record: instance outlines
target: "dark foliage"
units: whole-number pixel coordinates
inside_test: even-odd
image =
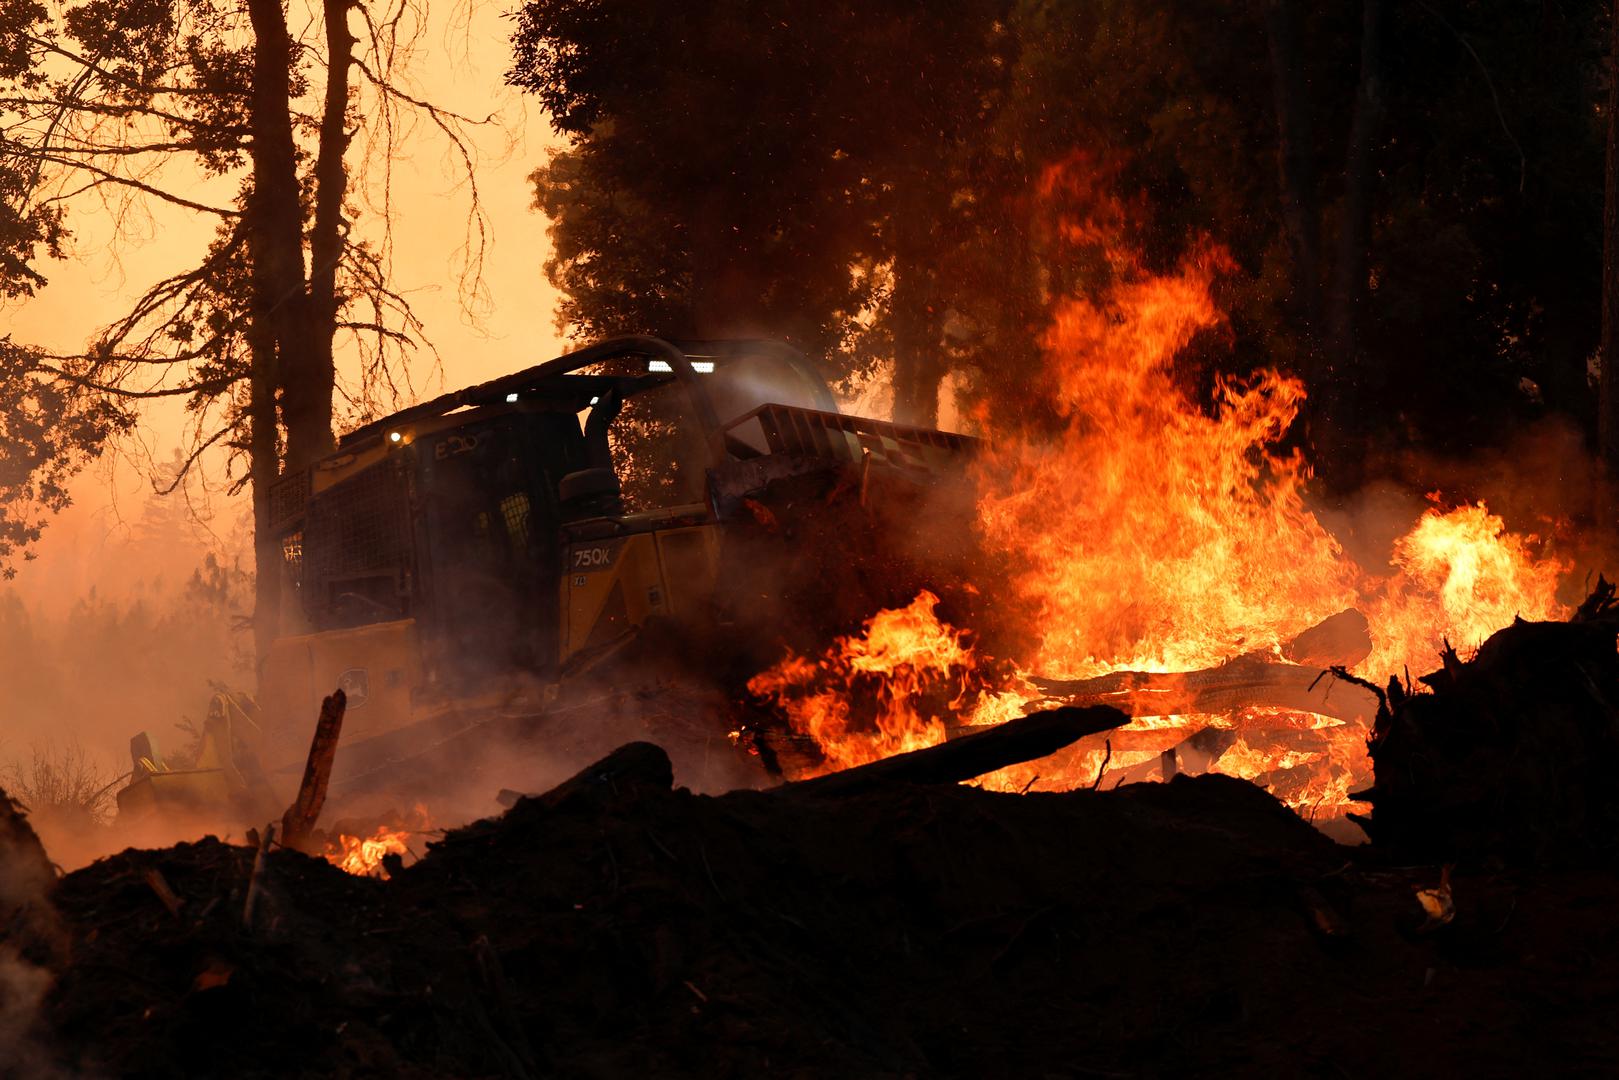
[[[69,504],[67,481],[89,460],[95,458],[112,435],[128,429],[133,420],[115,401],[79,392],[54,380],[41,370],[36,354],[0,338],[0,576],[8,578],[15,574],[15,561],[39,537],[46,517]]]
[[[1365,124],[1366,190],[1346,170],[1361,72],[1362,4],[1233,6],[1198,0],[1061,5],[1037,2],[833,6],[793,4],[691,6],[534,0],[521,10],[512,80],[538,94],[571,144],[535,174],[539,206],[551,216],[557,252],[547,271],[565,296],[561,321],[582,337],[615,330],[685,331],[693,326],[785,336],[829,356],[828,372],[895,357],[900,383],[959,369],[980,395],[1012,394],[1034,378],[1037,337],[1053,297],[1100,287],[1093,264],[1057,249],[1035,191],[1044,169],[1080,154],[1146,210],[1130,239],[1161,266],[1210,236],[1235,259],[1220,288],[1233,334],[1193,350],[1203,373],[1277,365],[1307,374],[1350,445],[1386,459],[1413,448],[1455,454],[1495,441],[1549,412],[1595,421],[1587,365],[1597,338],[1602,192],[1603,4],[1399,4],[1380,24],[1380,112]],[[1298,97],[1312,266],[1289,243],[1279,165],[1273,9],[1294,9]],[[1347,345],[1300,291],[1331,295],[1345,272],[1357,323]],[[1363,202],[1369,219],[1363,269],[1342,270],[1336,241]],[[933,371],[906,374],[913,353],[933,357]]]
[[[866,309],[930,323],[937,341],[945,309],[922,299],[938,287],[945,267],[934,258],[940,245],[960,236],[977,209],[960,197],[1007,69],[1004,1],[970,0],[938,4],[603,4],[588,0],[542,0],[521,10],[512,81],[536,94],[572,145],[535,173],[538,206],[554,221],[555,253],[546,270],[565,295],[561,322],[582,336],[645,330],[700,336],[772,334],[851,363],[861,360],[859,317]],[[895,289],[915,291],[917,302],[887,305],[880,299]],[[879,338],[898,328],[877,326]]]

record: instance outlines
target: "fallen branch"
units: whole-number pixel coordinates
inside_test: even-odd
[[[1069,707],[1065,706],[1032,714],[930,747],[890,757],[829,775],[785,785],[779,791],[820,795],[849,793],[888,783],[954,784],[1013,765],[1045,757],[1085,737],[1107,731],[1129,722],[1127,714],[1109,706]]]

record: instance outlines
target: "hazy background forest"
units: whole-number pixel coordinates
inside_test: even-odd
[[[621,332],[787,338],[854,389],[892,385],[879,399],[900,420],[970,424],[977,409],[1055,422],[1037,358],[1047,313],[1057,297],[1106,294],[1110,264],[1084,245],[1061,242],[1048,186],[1056,168],[1107,200],[1151,269],[1218,249],[1217,297],[1228,318],[1184,353],[1185,377],[1200,386],[1274,366],[1304,376],[1313,401],[1289,438],[1311,454],[1328,515],[1381,492],[1406,500],[1439,485],[1455,500],[1486,495],[1516,528],[1592,518],[1610,23],[1601,3],[1480,0],[1297,2],[961,0],[941,4],[764,2],[674,5],[642,0],[529,0],[510,22],[478,3],[424,15],[405,87],[398,126],[367,131],[363,77],[347,89],[345,235],[392,260],[344,262],[335,304],[357,306],[378,285],[413,302],[416,312],[363,340],[336,345],[339,428],[429,393],[539,360],[567,342]],[[127,210],[70,197],[67,178],[44,200],[30,184],[71,167],[29,152],[25,56],[0,53],[6,291],[7,386],[57,388],[20,412],[51,421],[0,473],[11,507],[59,504],[50,485],[70,482],[78,508],[13,537],[18,578],[0,591],[1,761],[73,722],[114,769],[129,731],[167,727],[204,707],[208,679],[251,680],[253,509],[237,482],[256,468],[297,463],[287,379],[269,395],[285,410],[266,451],[246,248],[203,301],[177,298],[139,332],[106,333],[151,283],[232,242],[231,218],[153,199],[132,237]],[[204,89],[254,63],[253,42],[229,36],[248,10],[181,2],[115,8],[91,0],[55,32],[115,53],[153,36],[152,54],[121,59]],[[249,127],[188,113],[151,178],[254,212]],[[323,47],[316,12],[290,56],[305,244],[316,244]],[[488,159],[461,163],[423,99],[470,117],[500,106],[501,124],[461,129]],[[493,241],[481,284],[465,284],[466,175],[482,178],[482,209],[470,232]],[[0,0],[0,24],[39,27],[59,16],[22,0]],[[110,517],[106,461],[123,457],[121,511]],[[327,3],[366,41],[370,8]],[[209,514],[200,525],[180,499],[208,491]],[[156,405],[130,391],[166,387]]]
[[[28,765],[36,748],[58,760],[79,748],[103,776],[127,768],[127,738],[145,727],[170,747],[187,737],[176,725],[205,711],[212,679],[252,687],[253,521],[239,453],[226,447],[205,451],[171,493],[162,494],[199,440],[195,413],[181,395],[140,401],[138,426],[111,442],[66,481],[72,503],[58,513],[39,514],[38,475],[27,448],[8,442],[0,452],[1,514],[47,526],[19,558],[6,559],[16,576],[0,582],[0,770]],[[510,55],[506,24],[492,7],[449,6],[423,15],[415,31],[423,42],[409,72],[413,88],[448,106],[494,117],[474,131],[481,199],[493,226],[477,291],[467,294],[450,277],[471,197],[447,158],[444,142],[417,134],[393,164],[394,183],[403,207],[392,227],[394,273],[430,332],[433,347],[412,361],[415,394],[428,395],[454,383],[485,379],[563,348],[551,320],[556,298],[539,273],[534,251],[545,248],[545,222],[531,212],[533,158],[554,141],[542,116],[500,83]],[[29,344],[61,356],[85,348],[148,287],[207,249],[214,226],[210,217],[152,198],[72,214],[64,258],[38,262],[48,283],[0,302],[0,342]],[[189,161],[168,159],[157,172],[183,189],[208,187]],[[374,235],[379,223],[356,210],[356,227]],[[354,355],[343,356],[347,376],[358,366]]]

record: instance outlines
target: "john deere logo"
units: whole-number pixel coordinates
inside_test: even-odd
[[[346,696],[346,707],[350,709],[357,708],[365,703],[369,694],[369,682],[367,670],[363,668],[352,668],[342,672],[338,678],[338,688],[342,690]]]

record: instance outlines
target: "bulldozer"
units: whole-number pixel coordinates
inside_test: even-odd
[[[824,565],[859,561],[836,549],[859,542],[842,523],[805,521],[837,502],[867,507],[885,483],[920,491],[974,448],[967,436],[843,414],[817,370],[792,347],[773,341],[677,341],[634,335],[607,340],[530,368],[434,398],[348,431],[326,458],[280,477],[269,493],[269,516],[281,554],[279,573],[281,623],[260,669],[258,698],[219,689],[187,761],[166,762],[149,732],[131,740],[132,780],[118,795],[120,819],[228,813],[251,822],[283,805],[298,776],[323,697],[341,688],[348,704],[331,783],[357,784],[500,723],[536,724],[568,706],[569,686],[615,684],[646,663],[649,641],[686,652],[686,663],[722,667],[770,638],[782,603],[829,607],[806,592],[826,588]],[[778,579],[796,572],[805,586],[789,601]],[[885,563],[882,573],[900,590],[909,586]],[[774,556],[759,555],[761,536],[777,547]]]

